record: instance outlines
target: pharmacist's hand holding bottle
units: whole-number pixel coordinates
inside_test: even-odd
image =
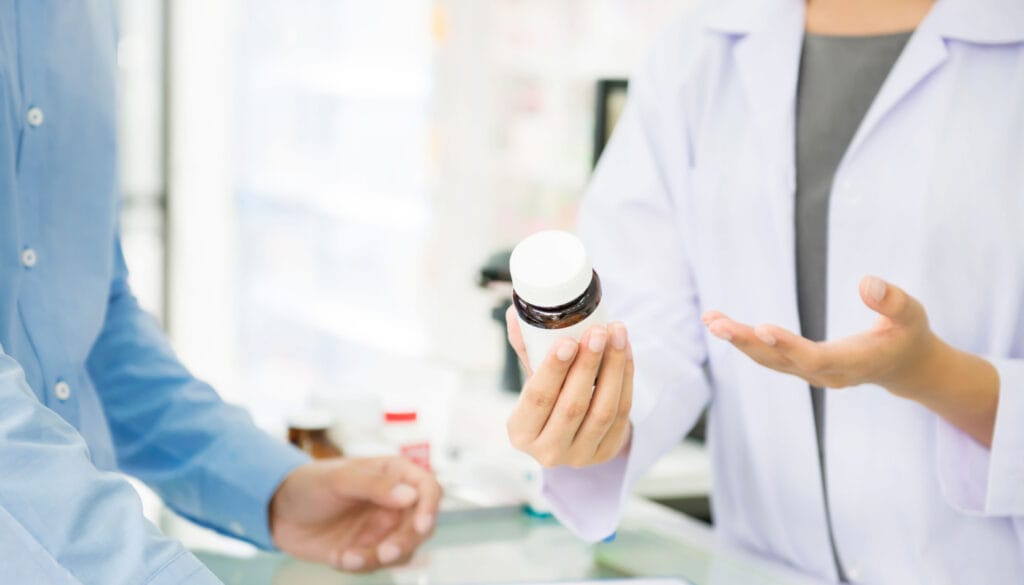
[[[629,415],[632,403],[634,363],[626,327],[621,323],[594,326],[584,332],[579,341],[566,337],[555,342],[536,372],[532,371],[520,327],[513,307],[507,315],[509,341],[516,351],[528,375],[518,404],[507,425],[508,433],[513,446],[530,455],[545,467],[569,466],[577,468],[608,462],[627,448],[631,434]]]

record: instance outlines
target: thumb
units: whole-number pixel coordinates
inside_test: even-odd
[[[403,482],[397,474],[389,473],[387,461],[375,460],[352,460],[331,470],[326,476],[330,489],[339,496],[372,502],[383,507],[402,509],[412,506],[419,498],[418,489]]]
[[[904,324],[912,323],[924,315],[923,307],[911,296],[902,289],[887,282],[877,276],[866,276],[861,281],[859,288],[860,295],[866,306],[897,323]]]
[[[510,306],[506,313],[507,335],[509,344],[513,347],[523,367],[526,371],[528,377],[532,377],[533,373],[530,367],[524,340],[522,334],[517,314],[514,306]]]

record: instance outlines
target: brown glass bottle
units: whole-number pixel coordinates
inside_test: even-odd
[[[315,459],[329,459],[343,456],[343,452],[340,447],[333,443],[328,436],[326,429],[318,429],[314,430],[306,429],[289,428],[289,434],[288,439],[290,443],[308,454]]]
[[[571,302],[555,307],[543,307],[531,304],[525,301],[513,290],[513,302],[519,316],[524,322],[532,326],[544,329],[554,330],[568,328],[585,320],[597,310],[601,301],[602,292],[600,279],[596,271],[592,271],[591,282],[585,292]]]
[[[343,456],[343,450],[331,440],[328,430],[333,425],[333,418],[322,411],[313,410],[295,413],[290,416],[288,422],[288,442],[305,452],[315,459],[328,459]]]
[[[531,235],[516,246],[510,258],[510,271],[513,283],[513,304],[516,308],[523,341],[527,351],[530,368],[536,371],[558,341],[564,338],[580,339],[588,328],[604,324],[601,281],[589,260],[582,242],[574,235],[562,231],[548,230]]]

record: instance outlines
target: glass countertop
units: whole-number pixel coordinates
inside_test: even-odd
[[[373,585],[396,584],[423,585],[514,584],[641,576],[679,576],[698,585],[748,585],[753,584],[808,585],[816,582],[768,561],[717,546],[708,527],[668,509],[649,502],[637,500],[630,503],[614,542],[592,545],[579,540],[552,518],[537,518],[515,509],[459,511],[441,515],[436,534],[406,567],[365,575],[348,575],[276,554],[260,553],[246,558],[196,551],[196,555],[227,585]]]

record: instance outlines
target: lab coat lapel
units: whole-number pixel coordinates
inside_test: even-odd
[[[940,0],[920,25],[893,69],[865,117],[848,150],[845,159],[851,158],[885,117],[948,60],[947,39],[961,40],[976,44],[992,44],[997,45],[1024,42],[1024,3],[1019,0]]]
[[[751,113],[748,119],[762,160],[764,196],[770,198],[771,221],[775,238],[773,243],[778,259],[779,283],[783,283],[785,298],[792,300],[792,322],[783,324],[790,327],[797,326],[795,275],[794,195],[795,191],[795,102],[804,24],[804,3],[799,0],[784,0],[763,3],[759,14],[754,13],[748,22],[743,24],[733,49],[734,61]]]
[[[944,41],[927,19],[912,37],[879,92],[864,118],[847,151],[843,161],[852,157],[883,119],[905,98],[945,62],[948,54]]]

